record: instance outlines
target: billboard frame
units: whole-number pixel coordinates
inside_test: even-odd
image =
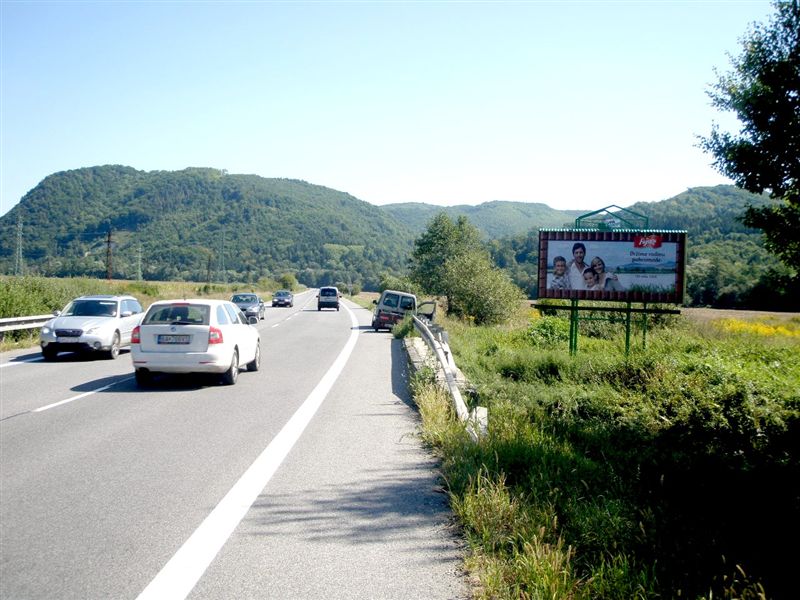
[[[626,229],[609,230],[583,229],[543,229],[539,231],[538,275],[537,290],[539,299],[591,300],[605,302],[625,302],[682,304],[685,288],[686,230]],[[550,242],[557,242],[569,244],[583,244],[585,248],[588,243],[595,243],[597,247],[606,244],[610,247],[628,244],[645,255],[650,249],[647,245],[660,247],[665,244],[674,245],[674,261],[668,261],[674,268],[660,271],[664,273],[674,273],[674,286],[670,285],[665,289],[648,291],[646,287],[629,290],[619,289],[615,290],[561,289],[548,288],[547,282],[549,265],[551,264]],[[654,256],[660,254],[653,251]]]

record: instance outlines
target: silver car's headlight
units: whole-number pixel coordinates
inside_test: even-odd
[[[45,335],[49,335],[51,332],[52,331],[50,327],[46,326],[43,326],[41,329],[41,333]]]
[[[88,329],[84,330],[84,334],[95,334],[100,328],[99,326],[95,326]]]

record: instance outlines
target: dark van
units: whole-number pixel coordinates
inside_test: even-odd
[[[318,300],[318,311],[324,308],[334,308],[338,311],[340,307],[340,302],[341,294],[337,287],[332,286],[321,287],[317,296]]]
[[[384,290],[378,300],[373,301],[375,305],[372,320],[372,326],[375,331],[382,329],[390,329],[408,314],[425,316],[432,321],[435,308],[435,302],[429,301],[418,305],[416,296],[410,293],[394,290]]]

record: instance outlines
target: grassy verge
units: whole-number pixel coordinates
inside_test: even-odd
[[[441,454],[453,509],[463,524],[471,551],[466,565],[475,579],[477,598],[792,598],[795,594],[794,553],[783,550],[800,531],[800,319],[772,323],[731,319],[698,323],[676,317],[649,329],[647,350],[634,347],[626,358],[621,327],[602,322],[582,323],[580,350],[575,358],[568,354],[568,323],[562,318],[528,316],[505,328],[480,328],[453,321],[445,322],[456,361],[478,391],[478,403],[489,408],[489,433],[474,445],[450,417],[448,403],[424,371],[415,377],[413,390],[423,418],[425,439]]]

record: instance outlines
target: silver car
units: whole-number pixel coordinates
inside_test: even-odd
[[[254,293],[239,293],[233,295],[230,301],[234,303],[245,315],[247,318],[254,316],[260,320],[265,320],[265,304],[261,297]]]
[[[143,315],[142,307],[138,300],[131,296],[95,295],[79,297],[73,300],[61,311],[54,311],[55,317],[46,323],[40,330],[40,343],[42,354],[45,360],[52,360],[61,352],[98,352],[104,354],[107,358],[114,359],[119,355],[120,349],[130,345],[132,331],[139,323]]]

